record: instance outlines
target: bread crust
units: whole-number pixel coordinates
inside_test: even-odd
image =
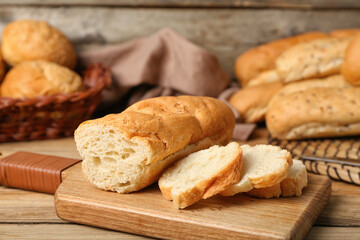
[[[301,91],[277,97],[270,105],[266,117],[266,125],[272,136],[279,139],[298,139],[324,137],[331,137],[357,135],[360,134],[360,112],[356,110],[360,107],[360,88],[313,88],[305,91]]]
[[[275,69],[275,61],[280,54],[287,49],[292,46],[296,45],[297,43],[309,41],[315,39],[327,37],[327,33],[317,32],[309,32],[307,33],[301,34],[294,36],[273,41],[269,43],[261,45],[257,47],[250,49],[238,57],[235,64],[235,74],[239,82],[242,86],[246,86],[250,80],[257,77],[261,73],[265,71]]]
[[[2,35],[2,42],[1,47],[4,59],[9,65],[14,66],[24,61],[43,60],[54,62],[72,69],[76,66],[76,54],[73,46],[66,36],[62,34],[59,30],[51,26],[46,21],[23,20],[19,20],[9,23],[4,29]]]
[[[100,188],[113,191],[124,193],[138,190],[149,185],[158,180],[159,175],[171,164],[193,152],[201,150],[217,144],[222,145],[226,144],[231,140],[233,131],[235,124],[235,118],[230,108],[223,102],[214,98],[206,97],[181,96],[179,97],[160,97],[146,100],[136,103],[128,108],[120,114],[111,114],[99,119],[91,120],[82,123],[75,132],[75,139],[79,152],[84,159],[83,164],[83,171],[90,181]],[[134,174],[136,178],[129,181],[129,185],[121,187],[115,185],[107,185],[101,181],[97,181],[95,176],[100,172],[92,171],[87,165],[91,160],[92,155],[85,149],[86,145],[85,139],[87,135],[87,131],[92,128],[95,129],[103,129],[108,128],[121,136],[127,141],[140,144],[149,153],[147,159],[138,159],[141,171]]]
[[[264,121],[266,112],[267,112],[268,104],[273,96],[282,89],[283,85],[281,82],[274,82],[272,83],[267,83],[262,85],[256,86],[248,87],[241,89],[237,92],[229,99],[229,103],[240,113],[244,121],[248,123],[252,123]]]
[[[30,61],[21,63],[10,69],[10,70],[6,75],[0,87],[1,97],[22,98],[32,98],[60,93],[64,93],[66,94],[78,91],[82,89],[82,79],[78,74],[67,68],[51,62],[43,61]]]
[[[259,73],[255,78],[251,79],[245,87],[252,86],[256,86],[268,83],[278,82],[282,81],[280,77],[275,69],[271,69],[273,70],[269,70]]]
[[[348,82],[353,85],[359,86],[360,84],[360,34],[358,34],[357,34],[348,46],[345,53],[344,62],[341,67],[341,73]],[[360,30],[358,30],[359,32],[360,33]]]
[[[340,67],[344,60],[345,50],[353,38],[354,37],[340,38],[333,38],[329,37],[329,38],[318,39],[298,44],[284,51],[276,60],[276,69],[283,82],[289,82],[312,78],[329,76],[330,75],[340,73]]]

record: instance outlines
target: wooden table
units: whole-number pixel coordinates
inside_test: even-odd
[[[75,224],[62,220],[56,216],[53,200],[53,195],[45,194],[22,190],[8,188],[0,186],[0,239],[141,239],[146,237],[126,233],[118,232]],[[332,181],[332,195],[328,205],[323,211],[321,215],[309,233],[306,239],[339,239],[343,240],[350,239],[360,239],[360,187],[337,181]],[[0,152],[5,156],[17,151],[27,151],[45,154],[76,158],[80,158],[76,150],[73,138],[66,138],[64,139],[0,144]],[[263,143],[267,140],[265,139],[266,132],[262,129],[258,129],[253,135],[250,144]]]

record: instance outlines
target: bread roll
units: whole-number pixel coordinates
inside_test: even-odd
[[[2,56],[1,49],[0,52],[0,83],[3,78],[4,77],[6,68],[5,63]]]
[[[19,20],[8,24],[4,29],[2,35],[2,43],[1,47],[4,59],[9,65],[14,66],[24,61],[43,60],[54,62],[72,69],[76,66],[76,56],[75,49],[66,36],[62,34],[59,30],[51,26],[46,21],[23,20]]]
[[[271,99],[284,85],[280,82],[275,82],[273,83],[268,83],[257,86],[248,87],[243,89],[241,89],[237,92],[229,99],[229,103],[240,113],[242,118],[245,122],[250,123],[260,122],[265,120],[265,115],[267,111],[269,103]]]
[[[271,70],[275,68],[275,61],[280,54],[284,51],[290,47],[299,43],[309,41],[315,39],[327,37],[327,34],[320,32],[310,32],[295,36],[281,39],[265,44],[259,46],[251,49],[247,51],[237,58],[235,65],[235,74],[238,80],[242,86],[246,86],[249,81],[257,76],[264,71]]]
[[[284,197],[301,196],[303,188],[307,186],[308,181],[307,177],[307,173],[305,165],[299,160],[293,159],[293,164],[289,170],[288,174],[287,174],[286,178],[279,183],[273,186],[265,188],[254,188],[245,194],[252,196],[262,198],[276,198],[281,196]]]
[[[270,187],[282,181],[287,175],[292,163],[292,159],[291,155],[288,151],[276,146],[266,145],[257,145],[252,147],[248,145],[243,145],[241,146],[243,153],[242,175],[240,181],[235,184],[229,186],[223,191],[219,193],[223,196],[232,196],[241,192],[247,192],[254,188],[263,188]]]
[[[353,85],[360,85],[360,34],[358,34],[350,43],[346,50],[345,55],[344,62],[341,67],[341,73],[345,78],[347,81]]]
[[[360,104],[360,88],[314,88],[301,91],[295,92],[281,96],[272,101],[266,115],[266,125],[272,136],[279,139],[299,139],[325,137],[334,137],[356,135],[360,134],[360,111],[358,111]]]
[[[360,29],[337,29],[339,30],[334,30],[329,33],[329,34],[331,37],[344,38],[354,36],[360,33]]]
[[[215,145],[225,145],[231,140],[235,123],[235,118],[230,108],[223,102],[214,98],[204,97],[180,96],[182,97],[159,97],[138,102],[131,106],[121,113],[108,115],[102,118],[88,121],[81,124],[75,132],[75,139],[78,150],[83,159],[82,167],[85,177],[99,188],[124,193],[135,191],[143,188],[158,180],[159,176],[169,165],[193,152]]]
[[[3,82],[0,87],[1,97],[22,98],[33,98],[41,96],[52,95],[59,93],[64,93],[66,94],[75,92],[81,90],[82,86],[82,82],[81,78],[78,74],[67,68],[51,62],[43,61],[31,61],[27,62],[24,62],[17,65],[10,70],[5,77]]]
[[[332,38],[328,38],[312,40],[308,42],[300,43],[283,52],[276,61],[276,69],[281,79],[285,82],[289,82],[312,78],[329,76],[330,75],[340,73],[340,68],[344,60],[345,51],[353,37],[343,38]]]
[[[185,158],[177,162],[163,173],[159,180],[159,187],[164,197],[169,200],[172,200],[176,208],[184,208],[202,199],[206,199],[222,191],[228,186],[236,183],[239,181],[241,173],[242,155],[242,151],[238,143],[234,142],[222,147],[216,146],[191,154]]]

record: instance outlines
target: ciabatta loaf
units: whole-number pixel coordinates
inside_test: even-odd
[[[224,196],[231,196],[241,192],[247,192],[254,188],[261,188],[270,187],[282,181],[287,175],[288,171],[292,164],[292,158],[290,153],[286,150],[281,149],[280,147],[268,145],[257,145],[253,147],[246,145],[241,146],[243,153],[243,160],[242,175],[240,181],[237,183],[228,187],[223,191],[220,194]]]
[[[226,187],[239,181],[241,172],[242,156],[242,151],[238,143],[233,142],[223,147],[216,146],[191,154],[185,158],[177,162],[163,173],[159,180],[159,187],[164,197],[169,200],[172,200],[176,208],[184,208],[198,201],[203,198],[205,199],[210,197],[225,189]]]
[[[302,161],[293,159],[293,164],[289,170],[288,174],[287,174],[286,178],[279,183],[267,188],[254,188],[245,194],[252,196],[262,198],[271,198],[278,197],[283,196],[281,197],[301,196],[303,188],[307,186],[308,181],[306,168]]]
[[[318,39],[298,44],[284,51],[276,60],[276,69],[281,79],[285,82],[289,82],[312,78],[329,76],[330,75],[340,73],[340,68],[344,60],[345,50],[353,38],[354,37],[340,38],[333,38],[329,37],[329,38]]]
[[[83,122],[75,132],[75,139],[77,148],[83,159],[82,167],[85,177],[99,188],[124,193],[135,191],[143,188],[158,180],[161,173],[171,164],[193,152],[215,145],[225,145],[231,140],[235,123],[234,115],[228,106],[221,101],[213,98],[203,97],[182,96],[180,97],[162,97],[145,100],[134,104],[121,113],[108,115],[102,118]]]

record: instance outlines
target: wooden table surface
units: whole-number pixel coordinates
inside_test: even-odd
[[[0,185],[0,239],[112,239],[142,239],[146,237],[125,233],[85,226],[65,221],[56,216],[53,200],[53,195],[45,194],[22,190],[7,188]],[[332,181],[332,195],[328,204],[308,234],[307,239],[324,239],[328,240],[335,239],[360,239],[360,187],[345,183],[336,181]],[[66,138],[64,139],[0,144],[0,152],[5,156],[17,151],[26,151],[75,158],[80,158],[76,150],[73,138]],[[266,133],[263,129],[259,129],[253,135],[249,142],[251,144],[266,142]],[[276,218],[273,223],[276,224]]]

